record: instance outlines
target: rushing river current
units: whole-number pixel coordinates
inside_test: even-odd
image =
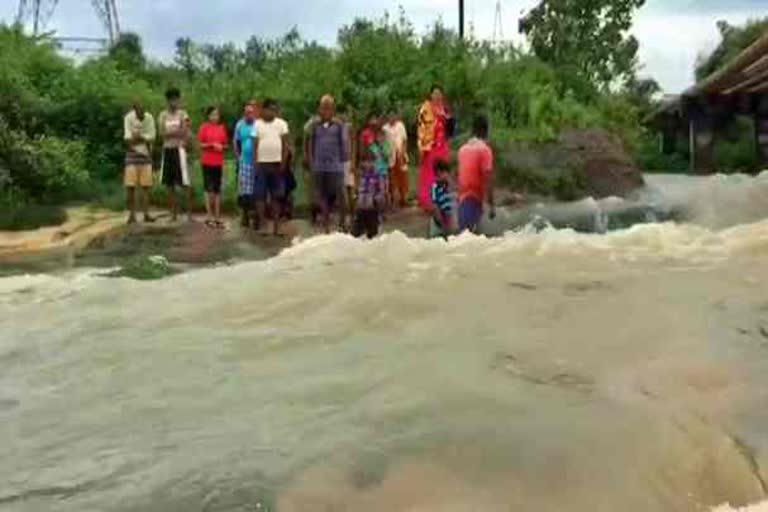
[[[757,177],[655,178],[642,200],[659,212],[675,210],[677,222],[648,222],[602,234],[584,234],[568,229],[523,228],[492,239],[463,235],[448,242],[411,239],[397,232],[367,243],[339,235],[308,239],[268,260],[192,271],[155,282],[105,278],[88,269],[0,278],[0,511],[86,512],[216,511],[611,512],[760,510],[768,496],[768,219],[768,173]],[[562,206],[604,212],[619,209],[619,199]]]

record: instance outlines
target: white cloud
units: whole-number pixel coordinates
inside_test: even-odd
[[[633,31],[641,43],[640,59],[644,66],[643,74],[657,79],[666,92],[675,93],[681,92],[693,84],[695,62],[699,55],[713,50],[719,41],[719,36],[716,26],[716,20],[725,19],[734,24],[744,23],[751,15],[747,12],[710,12],[706,13],[660,12],[656,10],[648,9],[640,13],[636,19]]]

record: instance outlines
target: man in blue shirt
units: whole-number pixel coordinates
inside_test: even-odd
[[[251,102],[244,107],[244,117],[235,125],[233,146],[237,158],[238,166],[238,176],[239,202],[243,212],[241,225],[248,228],[250,224],[249,217],[255,206],[255,157],[254,144],[257,134],[255,119],[255,107]],[[258,224],[253,227],[258,228]]]

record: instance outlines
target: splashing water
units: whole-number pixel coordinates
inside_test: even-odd
[[[597,200],[590,198],[570,203],[560,203],[552,204],[538,203],[526,208],[520,208],[502,216],[494,222],[486,221],[484,228],[488,234],[499,235],[510,229],[533,223],[542,218],[547,224],[560,228],[572,228],[584,232],[604,233],[609,230],[622,229],[640,223],[675,220],[688,222],[714,229],[722,229],[768,217],[768,170],[755,177],[738,174],[697,177],[659,174],[646,176],[647,186],[627,199],[612,197]]]
[[[540,226],[489,239],[463,235],[448,242],[416,240],[395,233],[367,243],[339,235],[309,239],[268,260],[194,271],[153,282],[103,278],[92,272],[0,278],[0,434],[0,510],[108,511],[407,511],[595,511],[733,511],[766,498],[768,318],[768,222],[753,218],[723,227],[689,223],[646,224],[598,235]],[[761,211],[749,204],[741,219]]]
[[[728,505],[724,505],[713,509],[713,512],[768,512],[768,502],[763,503],[744,507],[740,507],[734,508]]]

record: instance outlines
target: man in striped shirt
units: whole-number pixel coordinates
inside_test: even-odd
[[[151,147],[156,137],[156,131],[155,122],[152,115],[144,111],[139,101],[135,101],[132,109],[124,116],[124,140],[126,144],[126,151],[124,175],[123,181],[126,189],[127,205],[130,213],[128,220],[128,224],[136,222],[136,190],[139,190],[145,222],[155,222],[148,212],[149,191],[153,184],[152,158]]]

